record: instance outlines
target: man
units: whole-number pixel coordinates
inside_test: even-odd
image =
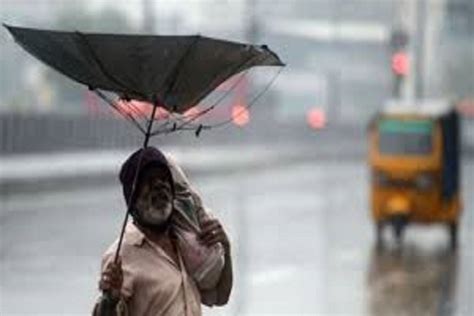
[[[166,158],[157,148],[149,147],[133,153],[122,166],[120,177],[126,202],[132,203],[131,214],[134,223],[128,223],[120,253],[120,260],[114,264],[114,256],[117,245],[117,240],[106,252],[102,261],[102,271],[99,287],[107,296],[103,296],[96,305],[93,312],[93,316],[115,315],[120,316],[124,315],[143,316],[147,315],[180,316],[201,316],[201,303],[208,306],[225,305],[228,301],[232,287],[232,267],[229,240],[221,224],[204,211],[199,196],[191,189],[183,172],[172,160]],[[219,280],[215,288],[208,290],[199,290],[196,283],[185,269],[170,220],[174,211],[176,195],[186,193],[186,188],[196,204],[194,208],[201,227],[200,241],[208,247],[221,242],[225,255],[225,263]],[[138,169],[138,183],[135,199],[131,201],[132,183]]]

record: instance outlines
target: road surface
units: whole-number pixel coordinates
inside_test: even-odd
[[[235,288],[229,305],[223,308],[205,309],[205,315],[461,315],[474,315],[474,263],[474,191],[474,160],[464,161],[463,170],[465,212],[462,219],[459,252],[449,252],[447,234],[442,227],[409,227],[403,249],[398,249],[389,242],[384,251],[375,252],[372,222],[368,214],[368,172],[364,161],[356,159],[322,159],[315,161],[303,161],[248,170],[241,169],[189,175],[203,196],[205,202],[222,220],[232,236],[235,265]],[[117,235],[124,210],[121,192],[117,182],[106,185],[24,194],[2,196],[0,219],[0,315],[89,315],[97,293],[96,286],[101,253]]]

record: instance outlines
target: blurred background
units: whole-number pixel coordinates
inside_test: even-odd
[[[158,0],[95,0],[81,1],[39,0],[0,0],[0,21],[16,26],[112,33],[197,34],[270,46],[287,65],[279,75],[275,69],[266,72],[277,77],[267,90],[268,78],[253,74],[230,94],[211,120],[232,119],[224,128],[202,132],[200,137],[185,132],[156,137],[151,143],[173,154],[182,165],[206,203],[223,222],[232,236],[235,265],[235,289],[227,307],[205,310],[205,315],[474,315],[474,222],[473,218],[474,154],[474,2],[470,0]],[[84,87],[51,70],[21,50],[4,28],[0,33],[0,315],[88,315],[97,295],[100,256],[117,236],[125,209],[117,176],[122,161],[142,143],[135,128],[116,115]],[[461,193],[464,206],[457,251],[450,251],[448,235],[442,225],[408,227],[402,249],[389,242],[384,251],[376,251],[370,199],[371,173],[368,164],[367,126],[376,113],[392,99],[414,104],[428,100],[446,100],[459,111],[461,134]],[[253,105],[245,115],[233,116],[234,110]],[[263,96],[253,103],[256,96],[265,89]]]

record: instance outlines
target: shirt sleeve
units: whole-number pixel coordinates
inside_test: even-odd
[[[217,302],[217,290],[215,289],[211,290],[207,290],[207,291],[200,290],[201,299],[201,303],[209,307],[215,306]]]

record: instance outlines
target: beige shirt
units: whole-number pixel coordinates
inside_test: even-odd
[[[143,233],[132,224],[128,224],[121,250],[122,266],[124,277],[122,292],[122,297],[128,311],[120,314],[138,316],[201,316],[201,299],[200,294],[193,280],[187,274],[178,251],[179,266],[170,258],[161,247],[147,239]],[[113,260],[117,243],[114,243],[105,254],[102,261],[102,272],[108,263]]]

